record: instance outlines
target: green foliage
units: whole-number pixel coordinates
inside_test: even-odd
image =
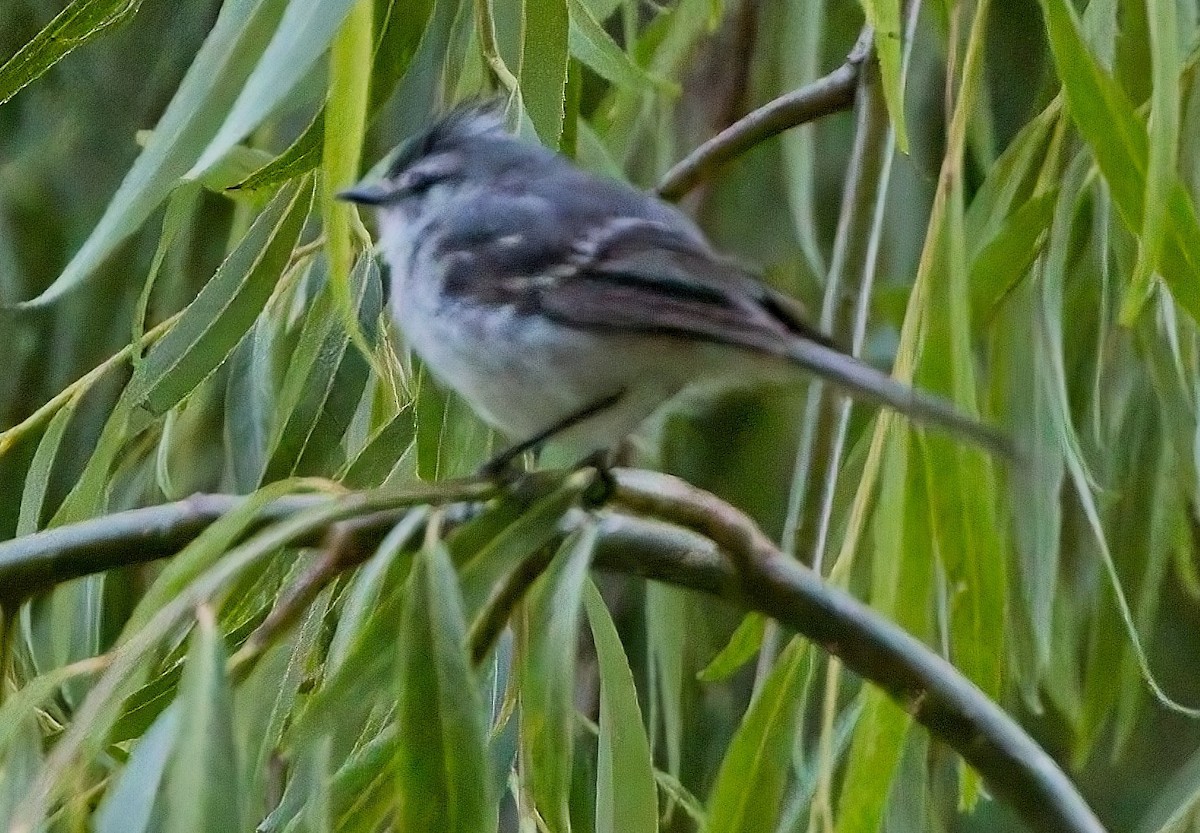
[[[1112,830],[1192,830],[1200,813],[1196,614],[1197,406],[1200,383],[1200,8],[1194,0],[1042,0],[927,2],[913,19],[898,0],[670,0],[229,0],[159,3],[9,3],[0,15],[0,321],[8,361],[0,379],[0,540],[206,491],[245,496],[231,511],[160,564],[133,552],[129,566],[21,598],[23,575],[0,563],[0,829],[621,832],[1018,830],[973,773],[911,722],[920,700],[896,702],[824,661],[820,646],[697,594],[627,578],[591,582],[599,526],[564,527],[586,510],[579,479],[487,500],[469,517],[427,506],[503,443],[409,356],[390,319],[368,219],[332,198],[451,102],[501,93],[514,127],[601,173],[651,187],[674,162],[742,114],[838,66],[869,20],[878,57],[860,111],[789,131],[715,172],[684,202],[722,250],[766,266],[771,282],[811,306],[842,342],[1015,435],[1025,459],[1011,466],[885,415],[803,405],[802,388],[747,393],[678,411],[636,453],[736,503],[799,557],[943,654],[1062,760]],[[361,564],[330,563],[347,517],[414,506]],[[469,644],[511,602],[512,626],[476,665]],[[277,501],[380,488],[312,504],[281,521]]]

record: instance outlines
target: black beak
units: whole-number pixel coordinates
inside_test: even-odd
[[[360,183],[352,188],[339,192],[336,198],[358,204],[375,206],[389,201],[393,192],[384,183]]]

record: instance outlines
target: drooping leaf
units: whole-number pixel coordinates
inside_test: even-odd
[[[725,754],[709,799],[709,832],[714,833],[745,833],[773,829],[779,820],[783,796],[789,772],[795,735],[800,717],[801,694],[811,659],[811,649],[801,638],[794,638],[782,652],[761,691],[747,710]]]
[[[574,752],[575,672],[581,604],[596,537],[595,525],[589,525],[566,541],[545,572],[531,588],[520,630],[521,680],[519,746],[530,795],[541,818],[552,833],[566,833],[571,829],[568,805]]]
[[[235,0],[222,5],[220,15],[155,129],[151,139],[134,164],[88,238],[52,285],[25,306],[45,306],[88,278],[114,249],[138,229],[193,164],[215,133],[284,10],[284,0]]]
[[[166,828],[169,833],[204,830],[234,830],[240,825],[238,755],[234,737],[231,687],[226,674],[226,653],[212,613],[201,608],[179,690],[180,712],[175,745],[168,765],[165,783],[168,810]]]
[[[110,30],[132,19],[141,6],[141,0],[72,0],[53,20],[0,67],[0,106],[5,103],[24,87],[34,81],[72,51]]]
[[[596,833],[658,833],[658,797],[650,747],[643,723],[632,672],[618,633],[602,597],[593,582],[587,581],[583,599],[596,649],[600,680],[600,701],[596,801]]]
[[[178,403],[223,362],[249,329],[263,308],[288,262],[311,208],[314,184],[310,180],[284,187],[256,220],[245,237],[168,333],[149,352],[130,385],[127,395],[133,404],[159,416]]]
[[[474,675],[468,664],[465,621],[453,568],[444,545],[433,543],[421,553],[413,567],[401,622],[400,650],[397,671],[400,683],[397,711],[401,737],[394,763],[396,797],[395,824],[401,830],[441,830],[445,833],[486,833],[497,828],[497,811],[492,798],[484,712]]]

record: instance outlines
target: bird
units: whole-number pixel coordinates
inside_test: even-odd
[[[391,313],[406,342],[440,383],[452,389],[512,444],[485,465],[484,472],[500,473],[525,452],[553,440],[581,460],[603,459],[651,417],[681,397],[752,385],[793,381],[807,371],[856,398],[893,409],[916,421],[935,425],[999,455],[1011,453],[1009,439],[996,429],[966,415],[940,396],[913,388],[847,353],[810,323],[801,303],[759,280],[751,270],[716,250],[693,220],[675,206],[623,182],[588,173],[557,152],[507,132],[502,99],[461,104],[398,146],[383,176],[340,192],[339,198],[376,209],[378,250],[389,268]]]

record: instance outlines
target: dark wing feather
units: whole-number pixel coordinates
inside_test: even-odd
[[[656,221],[620,220],[612,222],[577,251],[572,260],[572,271],[540,288],[539,309],[564,324],[695,337],[781,355],[796,336],[829,345],[829,340],[805,322],[801,305],[766,286],[740,266],[714,252],[686,232]]]

